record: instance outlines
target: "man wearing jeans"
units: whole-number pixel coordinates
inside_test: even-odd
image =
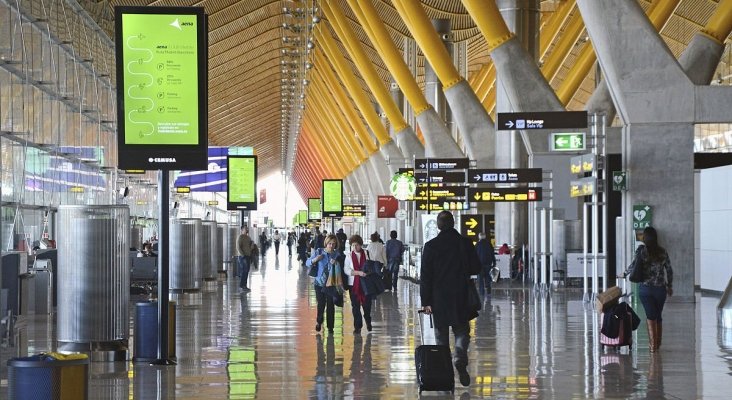
[[[477,317],[477,312],[469,310],[467,292],[470,281],[470,276],[479,274],[481,268],[475,248],[470,240],[462,236],[454,228],[454,216],[448,211],[441,211],[437,217],[438,236],[424,244],[421,265],[420,297],[423,309],[426,314],[433,314],[436,341],[437,345],[449,345],[449,330],[451,326],[455,337],[455,347],[453,357],[453,362],[458,373],[460,382],[463,386],[469,386],[470,378],[468,371],[469,321]]]
[[[241,234],[237,237],[238,267],[240,278],[239,293],[252,291],[247,286],[248,277],[250,269],[250,261],[252,245],[252,241],[248,234],[248,228],[243,226],[241,229]]]
[[[392,275],[392,282],[393,290],[397,291],[397,284],[399,269],[402,259],[402,255],[404,251],[404,246],[402,242],[397,239],[397,232],[393,229],[390,233],[390,240],[387,241],[386,246],[386,251],[388,270]]]

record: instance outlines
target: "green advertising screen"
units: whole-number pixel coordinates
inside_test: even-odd
[[[342,200],[343,196],[342,185],[342,180],[323,180],[322,184],[323,214],[324,217],[342,217],[343,213],[343,205]]]
[[[257,156],[227,156],[227,181],[228,179],[227,192],[228,210],[257,210],[257,194],[256,190],[257,184]]]
[[[198,143],[198,112],[197,103],[188,101],[198,97],[196,82],[198,78],[197,61],[198,56],[197,47],[196,15],[138,14],[122,14],[122,21],[124,73],[125,90],[124,94],[125,114],[125,128],[124,135],[126,144],[178,144],[189,145]]]
[[[299,225],[303,225],[307,224],[308,220],[308,214],[307,210],[299,210],[298,214],[297,215],[297,224]]]
[[[118,96],[118,114],[120,163],[124,168],[165,169],[205,169],[207,140],[207,69],[206,20],[203,8],[197,7],[115,7]],[[198,156],[194,158],[197,168],[183,168],[192,162],[190,151],[202,150],[202,163]]]
[[[321,218],[321,204],[320,199],[316,198],[308,198],[308,214],[307,218],[308,222],[315,221],[319,221]]]

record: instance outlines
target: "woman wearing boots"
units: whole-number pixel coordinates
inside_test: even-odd
[[[371,313],[372,296],[366,295],[364,291],[361,278],[367,275],[363,270],[366,259],[370,256],[363,250],[363,239],[357,234],[350,237],[350,241],[352,249],[346,256],[345,261],[344,272],[348,277],[350,288],[350,298],[354,322],[354,334],[360,334],[363,324],[363,320],[365,320],[368,332],[372,332]],[[363,314],[360,310],[363,309]]]
[[[656,229],[648,227],[643,230],[643,239],[644,245],[639,246],[636,251],[634,260],[622,276],[624,278],[632,272],[634,268],[646,268],[646,279],[639,284],[639,295],[646,314],[649,337],[650,352],[656,352],[661,345],[662,333],[662,312],[667,296],[672,296],[673,272],[668,255],[665,249],[659,246]]]

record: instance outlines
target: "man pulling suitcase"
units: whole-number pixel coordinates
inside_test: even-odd
[[[455,337],[455,347],[453,357],[453,362],[458,373],[460,382],[463,386],[469,386],[471,381],[468,371],[469,321],[477,317],[477,311],[468,307],[468,288],[470,276],[479,274],[481,267],[473,243],[454,229],[454,217],[449,211],[441,211],[437,217],[437,226],[440,232],[437,237],[427,242],[424,246],[421,265],[420,286],[420,295],[424,313],[433,316],[434,320],[436,345],[441,346],[449,346],[449,330],[451,326]]]

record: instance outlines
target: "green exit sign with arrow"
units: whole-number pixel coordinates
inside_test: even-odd
[[[585,150],[585,132],[579,132],[577,133],[554,133],[550,135],[550,140],[549,147],[550,151],[581,151]]]

